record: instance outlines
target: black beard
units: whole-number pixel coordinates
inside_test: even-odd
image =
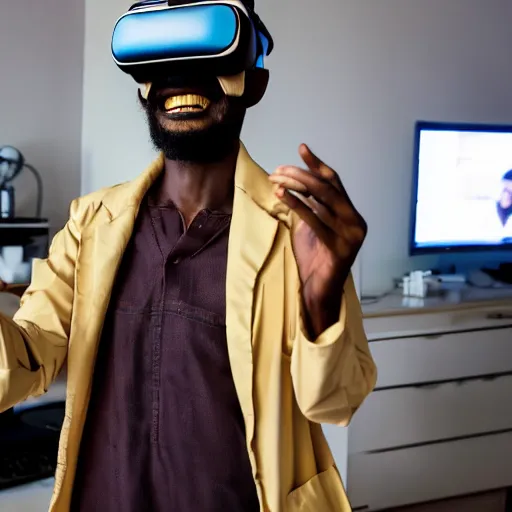
[[[243,121],[243,114],[234,116],[231,105],[225,120],[215,123],[201,130],[171,132],[163,129],[157,119],[152,103],[144,102],[143,106],[146,113],[151,140],[157,151],[161,151],[168,160],[206,164],[219,162],[226,158],[238,147]]]

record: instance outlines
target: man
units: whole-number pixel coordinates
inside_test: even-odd
[[[283,165],[270,177],[252,161],[239,141],[245,110],[262,98],[269,76],[247,56],[254,47],[248,43],[237,68],[233,60],[214,69],[192,62],[187,71],[175,58],[181,47],[170,41],[171,50],[163,67],[159,56],[153,79],[146,73],[147,53],[139,70],[129,72],[146,84],[138,96],[147,115],[152,140],[162,155],[136,180],[73,201],[69,223],[55,238],[47,260],[34,263],[33,281],[14,320],[0,319],[0,403],[3,410],[31,395],[44,393],[67,359],[68,369],[66,416],[62,432],[52,511],[138,511],[215,512],[350,511],[350,507],[320,423],[345,425],[375,385],[376,372],[364,332],[361,311],[349,272],[366,234],[366,224],[350,201],[336,173],[303,145],[299,149],[307,169]],[[192,14],[194,24],[212,22],[205,34],[220,28],[212,20],[240,20],[240,27],[257,26],[259,63],[269,38],[249,1],[222,3],[224,11],[200,2],[187,6],[144,3],[123,20],[137,23],[174,23],[177,12],[181,28]],[[117,38],[131,30],[120,21],[114,33],[114,55],[121,68],[121,55],[132,50]],[[244,41],[244,32],[225,40]],[[210,40],[193,43],[202,49]]]

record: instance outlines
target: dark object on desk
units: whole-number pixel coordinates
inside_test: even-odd
[[[52,477],[56,469],[59,438],[65,414],[65,404],[64,401],[27,408],[18,412],[10,410],[5,413],[0,414],[0,490],[9,488]]]
[[[27,168],[34,176],[36,180],[38,189],[36,208],[36,216],[40,218],[42,210],[43,187],[41,177],[38,171],[31,165],[27,163],[20,151],[11,146],[0,147],[0,218],[7,219],[15,218],[15,195],[13,186],[11,184],[24,168]]]
[[[501,263],[497,269],[489,268],[483,268],[482,271],[489,275],[495,280],[502,283],[508,284],[512,284],[512,263]]]
[[[29,285],[27,284],[10,284],[4,283],[0,278],[0,293],[4,292],[6,293],[10,293],[17,296],[21,298],[27,289]]]
[[[7,246],[20,246],[27,247],[32,243],[34,238],[43,237],[46,241],[43,247],[39,248],[38,252],[43,251],[43,254],[35,257],[44,257],[48,249],[49,226],[48,219],[40,218],[34,218],[18,217],[14,218],[4,219],[0,218],[0,247]]]

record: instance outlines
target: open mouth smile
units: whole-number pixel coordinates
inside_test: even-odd
[[[205,116],[213,102],[211,98],[213,91],[209,92],[204,87],[196,88],[163,88],[157,91],[156,98],[159,110],[168,118],[173,120],[196,119]]]
[[[182,94],[170,96],[165,100],[164,107],[166,114],[173,116],[177,114],[203,113],[207,110],[211,103],[209,99],[204,96],[197,94]]]

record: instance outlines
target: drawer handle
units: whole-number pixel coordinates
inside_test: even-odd
[[[468,384],[472,382],[491,382],[510,375],[487,375],[489,376],[474,377],[470,377],[451,380],[447,381],[428,383],[421,384],[417,384],[410,386],[418,389],[429,389],[433,390],[443,386],[452,385],[458,386],[462,386]]]
[[[487,319],[492,320],[505,320],[507,319],[512,320],[512,313],[491,313],[487,315]]]
[[[438,388],[443,385],[440,383],[432,383],[428,384],[419,384],[414,386],[415,388],[420,389],[431,389],[433,390]]]

